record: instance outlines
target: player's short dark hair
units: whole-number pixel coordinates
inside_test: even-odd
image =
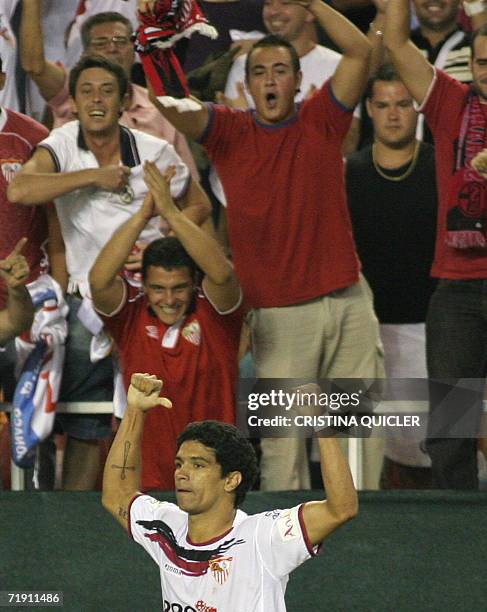
[[[170,236],[158,239],[150,243],[148,247],[144,250],[142,262],[142,278],[146,278],[148,267],[151,266],[162,267],[167,270],[171,270],[177,268],[187,267],[194,279],[198,276],[199,268],[176,237]]]
[[[121,102],[128,90],[128,80],[122,67],[119,65],[101,56],[91,55],[93,56],[83,56],[72,68],[69,75],[69,93],[71,97],[75,98],[77,83],[83,71],[92,68],[101,68],[114,75],[118,83],[120,100]]]
[[[194,440],[215,451],[216,460],[221,467],[222,478],[235,471],[241,472],[242,480],[236,490],[235,507],[241,506],[247,493],[251,488],[257,478],[258,472],[257,458],[253,447],[244,434],[233,425],[212,420],[190,423],[177,438],[177,450],[185,441]]]
[[[245,70],[245,76],[247,81],[249,77],[250,60],[253,53],[256,49],[272,47],[282,47],[287,49],[290,54],[293,71],[296,75],[300,71],[301,67],[299,57],[296,50],[292,44],[280,35],[269,34],[256,42],[252,47],[246,57]]]
[[[470,45],[471,59],[473,60],[475,56],[474,49],[474,44],[476,39],[481,36],[487,36],[487,23],[485,23],[470,34]]]
[[[84,51],[89,47],[91,40],[91,29],[97,25],[107,23],[123,23],[126,27],[128,36],[131,36],[133,29],[131,21],[121,14],[117,12],[107,12],[109,11],[96,14],[87,19],[81,26],[81,38]]]
[[[391,63],[386,63],[381,65],[371,77],[368,81],[365,93],[365,97],[369,99],[373,98],[373,90],[375,82],[379,81],[392,82],[397,81],[402,82],[400,76]]]

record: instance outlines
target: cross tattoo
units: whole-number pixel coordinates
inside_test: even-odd
[[[135,471],[135,466],[127,466],[127,461],[130,449],[131,443],[127,440],[124,445],[124,455],[123,464],[124,465],[120,466],[113,464],[111,466],[112,468],[121,469],[121,480],[124,480],[126,477],[126,470],[131,470]]]

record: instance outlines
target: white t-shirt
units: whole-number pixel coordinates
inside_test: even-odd
[[[152,160],[163,173],[169,165],[176,165],[176,174],[171,183],[171,193],[174,199],[180,198],[185,194],[191,179],[188,169],[174,150],[166,141],[121,125],[121,155],[122,163],[131,169],[129,183],[133,199],[125,204],[119,193],[110,192],[94,187],[79,189],[56,198],[55,203],[66,248],[66,258],[69,277],[68,292],[80,291],[82,295],[86,294],[88,287],[88,274],[99,253],[115,231],[139,209],[148,190],[143,178],[143,161]],[[72,121],[59,128],[54,129],[49,136],[38,145],[49,150],[59,172],[72,172],[90,168],[98,168],[99,164],[92,152],[87,149],[80,131],[78,121]],[[160,237],[160,217],[154,217],[147,225],[140,235],[139,240],[149,242]]]
[[[312,548],[308,540],[302,517],[302,505],[293,508],[250,515],[238,510],[231,530],[222,536],[207,543],[192,544],[188,536],[188,515],[174,504],[158,501],[146,495],[140,495],[133,500],[129,513],[129,530],[134,540],[142,546],[159,566],[164,610],[180,609],[189,612],[285,612],[284,594],[290,572],[318,552],[318,547]]]
[[[308,93],[313,85],[318,88],[328,79],[333,75],[338,64],[341,58],[340,54],[321,45],[316,45],[310,52],[300,58],[301,69],[303,77],[299,92],[296,96],[296,102],[301,101]],[[224,94],[231,99],[237,97],[237,83],[242,81],[245,85],[245,65],[247,54],[238,57],[234,62],[228,76]],[[254,103],[250,95],[246,92],[246,97],[250,108],[254,108]]]

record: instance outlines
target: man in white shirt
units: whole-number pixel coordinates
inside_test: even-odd
[[[111,401],[113,395],[110,383],[112,375],[111,363],[106,357],[94,363],[92,338],[97,332],[92,323],[95,316],[88,304],[88,273],[98,254],[113,232],[138,210],[147,191],[142,174],[142,160],[150,159],[163,171],[170,165],[176,165],[176,176],[171,185],[172,195],[184,212],[210,209],[208,200],[197,183],[191,179],[188,169],[166,141],[120,125],[119,118],[127,100],[128,82],[124,69],[104,58],[85,56],[70,72],[71,103],[79,119],[53,131],[39,146],[33,156],[10,184],[8,194],[10,202],[31,205],[55,200],[66,249],[70,314],[68,322],[70,327],[60,397],[62,401]],[[62,427],[69,434],[64,463],[63,487],[69,490],[90,490],[95,485],[99,466],[98,440],[110,436],[111,415],[62,415]],[[148,223],[141,235],[141,240],[151,240],[160,236],[157,221]]]
[[[336,529],[358,513],[358,501],[350,472],[337,440],[330,438],[319,438],[323,481],[328,495],[326,500],[309,502],[286,510],[275,510],[250,516],[238,509],[257,474],[257,463],[253,448],[241,432],[231,425],[211,421],[193,422],[179,435],[175,463],[176,505],[137,493],[140,475],[140,441],[146,412],[155,406],[160,410],[171,407],[169,400],[159,397],[163,382],[148,374],[133,374],[128,394],[128,408],[108,456],[104,474],[102,504],[159,565],[164,609],[211,610],[246,612],[285,612],[284,596],[289,573],[318,552],[320,543]]]

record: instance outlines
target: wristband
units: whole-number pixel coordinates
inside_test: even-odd
[[[464,2],[463,6],[465,14],[470,17],[483,13],[486,9],[484,2],[484,0],[475,0],[472,2]]]

